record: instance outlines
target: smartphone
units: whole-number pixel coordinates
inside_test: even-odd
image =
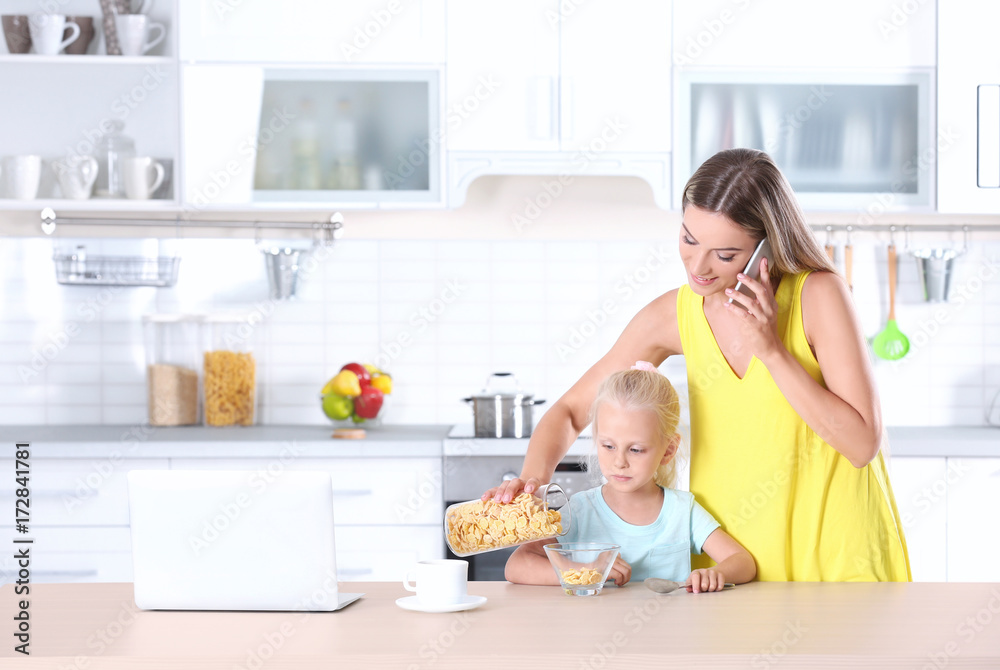
[[[767,259],[769,271],[773,266],[773,260],[771,247],[766,237],[759,242],[743,272],[743,273],[755,280],[759,280],[760,270],[760,263],[762,259]],[[745,286],[742,282],[738,282],[735,289],[752,299],[756,299],[756,295],[749,287]],[[733,304],[742,309],[746,309],[741,303],[730,298],[728,303]]]

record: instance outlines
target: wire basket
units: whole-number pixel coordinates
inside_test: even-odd
[[[68,285],[148,286],[155,287],[169,287],[176,284],[180,257],[166,257],[152,258],[128,256],[88,256],[84,259],[69,255],[57,255],[53,257],[55,264],[57,283]]]

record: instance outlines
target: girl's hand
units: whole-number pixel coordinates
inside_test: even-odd
[[[750,344],[753,354],[763,361],[776,351],[780,351],[783,347],[777,332],[777,321],[778,309],[770,279],[767,259],[761,259],[761,281],[754,280],[742,273],[738,274],[738,279],[755,293],[755,298],[750,298],[734,289],[726,289],[726,295],[746,307],[746,311],[726,302],[724,307],[742,322],[740,328],[744,340]]]
[[[619,555],[615,560],[606,581],[614,581],[617,587],[621,587],[625,585],[630,581],[632,571],[630,565],[623,560]]]
[[[490,489],[482,495],[481,500],[484,502],[491,498],[494,502],[501,503],[507,503],[513,500],[522,490],[528,493],[534,493],[542,484],[539,479],[531,477],[526,480],[516,478],[502,482],[499,486]]]
[[[723,590],[726,582],[725,575],[715,568],[695,569],[689,576],[686,581],[686,585],[690,591],[696,593]]]

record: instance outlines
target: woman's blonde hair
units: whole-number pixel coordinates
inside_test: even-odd
[[[680,418],[680,402],[678,394],[668,379],[657,371],[631,369],[616,372],[611,375],[600,385],[591,409],[592,429],[595,437],[598,433],[598,421],[597,410],[602,403],[612,402],[628,410],[650,410],[656,415],[659,429],[659,437],[664,447],[678,434],[678,426]],[[678,450],[667,463],[659,466],[655,472],[654,479],[657,484],[666,488],[673,488],[676,479]],[[592,471],[600,472],[599,467],[591,467]]]
[[[690,204],[710,212],[722,214],[735,223],[757,242],[767,236],[774,255],[774,268],[768,268],[773,281],[785,274],[796,274],[807,270],[836,272],[836,269],[808,227],[788,181],[767,153],[755,149],[737,148],[720,151],[703,163],[688,180],[682,195],[682,210]]]

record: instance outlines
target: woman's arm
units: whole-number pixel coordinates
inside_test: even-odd
[[[753,558],[742,545],[720,528],[716,528],[704,542],[702,549],[717,565],[712,568],[694,570],[686,581],[694,592],[721,590],[727,581],[737,584],[751,581],[756,575],[756,566]]]
[[[882,437],[881,411],[865,340],[845,282],[836,273],[814,272],[806,279],[801,300],[805,333],[822,371],[825,387],[814,380],[782,344],[777,334],[777,309],[766,268],[759,282],[743,279],[758,296],[757,302],[745,299],[750,308],[749,312],[730,307],[729,311],[743,320],[755,354],[764,363],[778,387],[793,408],[819,437],[843,455],[857,468],[864,467],[877,455]]]
[[[638,360],[648,361],[658,366],[670,355],[682,353],[676,315],[677,289],[657,298],[644,307],[629,323],[609,352],[593,366],[557,401],[545,413],[532,432],[520,478],[509,480],[483,494],[483,501],[492,496],[496,502],[510,502],[522,489],[530,493],[549,480],[556,467],[573,442],[590,421],[589,412],[599,384],[612,372],[631,367]]]

